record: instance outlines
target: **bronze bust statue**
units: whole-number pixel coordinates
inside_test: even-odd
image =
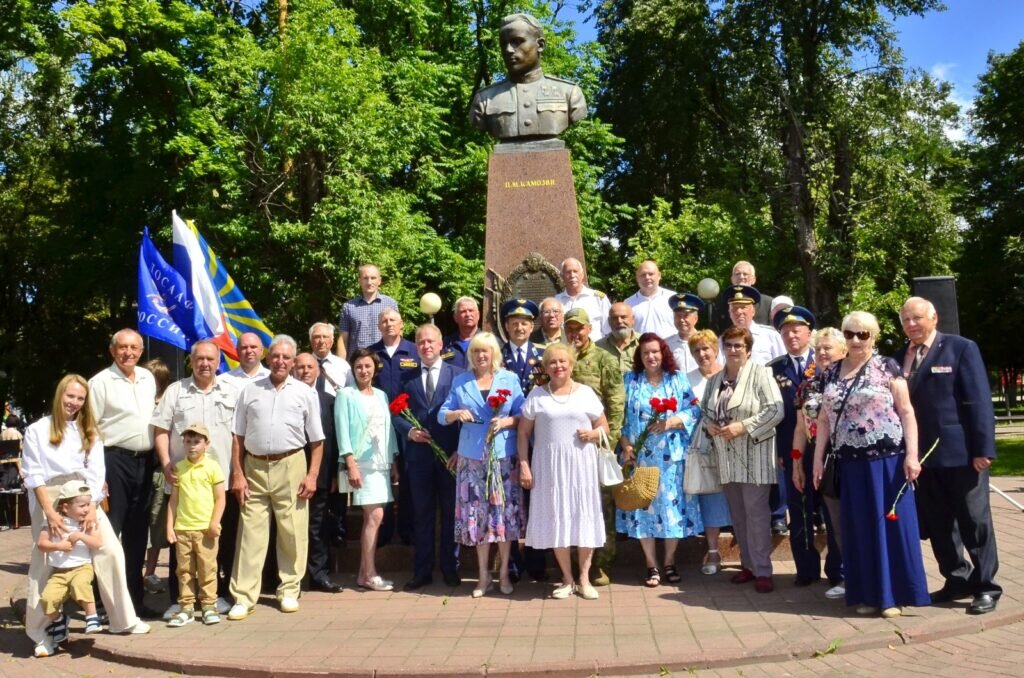
[[[573,82],[544,74],[540,63],[545,44],[542,25],[532,16],[527,14],[514,14],[503,18],[500,31],[501,52],[508,76],[505,80],[478,91],[474,97],[469,114],[470,122],[503,142],[537,141],[554,138],[574,123],[584,118],[587,113],[586,103],[580,88]]]

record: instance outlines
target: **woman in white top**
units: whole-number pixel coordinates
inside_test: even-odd
[[[553,591],[553,598],[566,599],[574,589],[569,547],[578,546],[580,570],[579,595],[588,600],[596,599],[599,592],[590,584],[589,573],[594,549],[605,545],[605,532],[598,469],[598,453],[596,447],[601,431],[608,436],[608,425],[601,403],[592,389],[571,379],[575,360],[569,346],[558,343],[547,346],[542,358],[543,367],[550,380],[546,386],[533,389],[524,404],[518,430],[518,450],[528,449],[531,434],[535,436],[531,461],[520,459],[520,481],[523,487],[532,490],[532,500],[526,534],[526,545],[539,549],[552,548],[562,573],[562,584]]]
[[[151,627],[136,617],[127,586],[123,552],[120,543],[99,503],[104,497],[105,467],[103,446],[89,400],[88,384],[82,376],[71,374],[64,377],[57,386],[50,415],[35,422],[26,431],[22,461],[22,472],[29,495],[33,543],[37,542],[42,529],[48,529],[53,537],[62,537],[65,532],[62,518],[53,505],[63,483],[75,479],[84,481],[91,488],[94,512],[83,522],[95,524],[104,544],[94,555],[93,564],[101,596],[110,621],[110,631],[117,633],[148,633]],[[52,655],[64,637],[50,635],[38,596],[51,572],[42,552],[34,548],[30,564],[26,614],[26,633],[36,643],[35,656],[43,657]]]

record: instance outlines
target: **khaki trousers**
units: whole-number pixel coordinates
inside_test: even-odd
[[[249,486],[250,495],[240,509],[235,559],[230,588],[235,603],[251,609],[257,602],[261,587],[261,577],[269,539],[269,522],[272,514],[277,525],[276,553],[281,583],[276,591],[278,600],[286,597],[299,598],[300,583],[306,569],[308,542],[308,508],[306,500],[297,498],[298,489],[307,472],[305,456],[300,452],[277,461],[270,461],[246,453],[243,464],[243,472]]]
[[[123,550],[104,511],[97,506],[96,510],[98,529],[103,545],[93,556],[93,566],[101,597],[109,619],[109,628],[112,633],[120,633],[130,630],[138,621],[128,590]],[[46,637],[46,627],[50,623],[44,613],[40,600],[40,594],[52,571],[43,553],[33,546],[28,576],[26,619],[26,633],[34,643],[42,642]],[[45,515],[37,502],[32,502],[33,506],[31,517],[33,544],[37,543],[39,536],[46,525]],[[55,501],[60,491],[60,485],[53,485],[46,488],[51,501]]]
[[[217,559],[218,543],[217,539],[208,537],[203,531],[176,531],[177,574],[179,582],[179,593],[178,602],[183,609],[194,607],[198,595],[199,602],[203,608],[215,606],[217,595]]]

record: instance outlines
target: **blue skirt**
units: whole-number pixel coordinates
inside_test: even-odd
[[[864,605],[882,608],[901,606],[924,606],[930,604],[930,600],[922,556],[917,513],[912,488],[906,491],[896,507],[898,520],[892,521],[885,518],[905,480],[903,454],[871,460],[841,461],[839,468],[843,559],[847,605]]]

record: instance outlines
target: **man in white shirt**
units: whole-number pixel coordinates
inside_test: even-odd
[[[182,435],[192,423],[202,423],[208,428],[210,445],[205,454],[219,463],[225,478],[229,478],[232,438],[231,427],[235,405],[239,395],[237,389],[223,377],[217,378],[216,370],[220,362],[220,351],[212,341],[202,340],[191,346],[190,357],[193,376],[177,381],[169,386],[158,404],[152,418],[156,453],[165,478],[165,492],[168,496],[177,479],[174,472],[176,464],[186,457]],[[229,576],[232,568],[239,511],[237,500],[232,496],[227,498],[221,522],[222,528],[217,557],[218,565],[218,613],[225,614],[229,608],[225,598],[229,592]],[[164,614],[164,619],[169,619],[180,612],[178,601],[178,578],[172,575],[168,580],[168,591],[171,605]],[[169,572],[175,573],[177,566],[176,548],[170,548]]]
[[[585,273],[582,263],[578,259],[568,258],[561,263],[560,271],[565,290],[554,297],[562,304],[564,312],[567,313],[574,308],[584,308],[591,322],[590,339],[596,342],[610,332],[608,321],[608,315],[610,307],[610,301],[605,293],[588,287],[584,285]]]
[[[322,390],[333,397],[339,388],[354,384],[350,366],[346,360],[334,354],[331,350],[335,343],[335,327],[328,323],[319,322],[313,324],[309,330],[310,343],[312,352],[318,363],[320,374],[322,378]]]
[[[280,581],[277,594],[281,612],[297,612],[301,580],[306,570],[308,542],[308,501],[316,492],[324,441],[317,392],[290,375],[298,348],[293,338],[278,334],[271,343],[269,353],[270,375],[252,382],[241,392],[234,412],[231,481],[231,489],[241,506],[237,553],[231,578],[230,589],[235,602],[228,615],[229,620],[242,620],[252,613],[260,592],[262,570],[268,546],[269,520],[273,514],[277,527],[276,547]],[[308,441],[311,446],[309,469],[303,451]]]
[[[781,335],[774,328],[759,324],[754,321],[756,307],[761,298],[760,293],[755,288],[745,285],[732,285],[722,293],[722,302],[728,304],[730,318],[734,326],[748,329],[753,337],[753,345],[750,360],[756,364],[765,365],[773,359],[787,353]],[[724,363],[724,352],[720,345],[719,362]]]
[[[249,381],[265,377],[269,374],[269,370],[261,363],[265,349],[258,334],[246,332],[240,335],[237,340],[236,349],[239,360],[239,365],[221,376],[223,380],[234,386],[239,393]]]
[[[643,334],[651,331],[664,339],[676,333],[672,311],[669,307],[668,300],[675,292],[669,289],[660,287],[661,273],[655,261],[648,260],[641,263],[635,274],[639,290],[625,301],[633,308],[636,333]]]
[[[115,362],[111,366],[92,377],[89,382],[90,397],[97,425],[103,438],[108,492],[108,517],[112,527],[121,540],[124,553],[128,588],[136,614],[140,617],[150,617],[154,614],[143,607],[144,586],[143,573],[148,537],[148,521],[139,516],[148,516],[153,487],[152,476],[156,462],[153,452],[153,431],[150,424],[156,396],[156,383],[150,371],[137,365],[143,350],[142,336],[132,329],[122,329],[113,335],[110,344],[110,352]]]
[[[691,293],[675,294],[669,300],[669,304],[673,311],[677,333],[665,340],[673,355],[679,370],[686,374],[696,370],[698,366],[689,349],[688,340],[697,327],[700,312],[704,309],[705,304],[700,297]]]

